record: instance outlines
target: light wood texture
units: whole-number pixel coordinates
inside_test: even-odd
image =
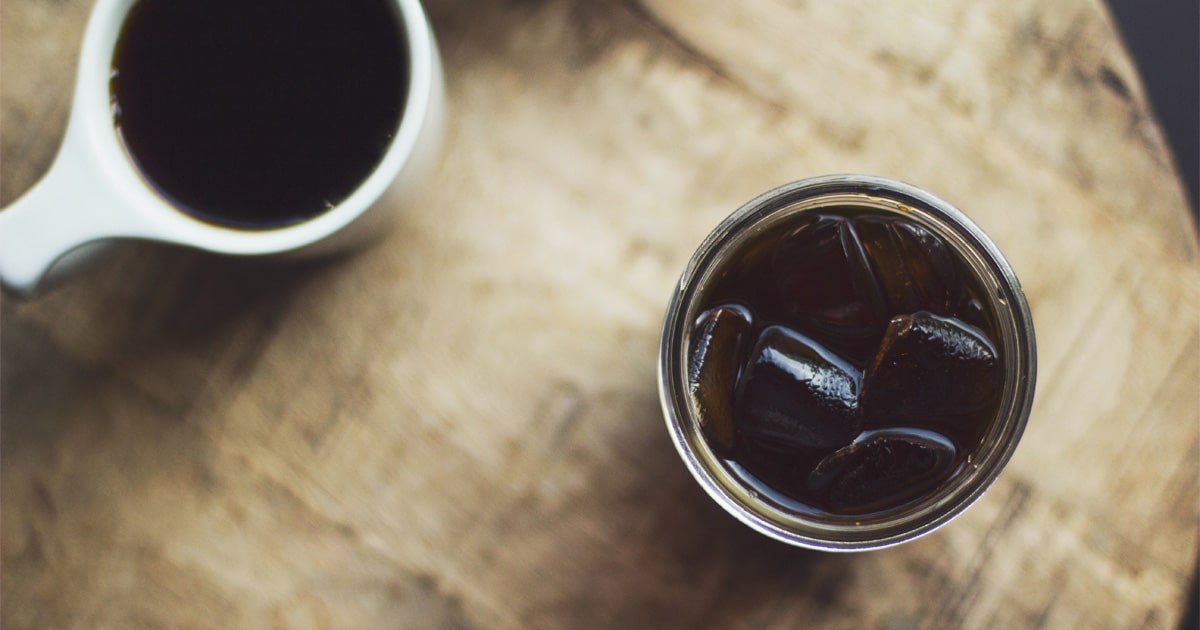
[[[1136,74],[1099,0],[983,2],[718,0],[432,1],[426,3],[444,54],[449,106],[445,158],[420,202],[403,210],[398,229],[373,249],[321,264],[270,264],[137,244],[36,302],[3,301],[1,354],[2,627],[572,628],[595,627],[837,628],[1174,627],[1196,562],[1200,512],[1200,292],[1196,236],[1181,188]],[[654,379],[659,327],[667,297],[690,252],[720,219],[758,192],[802,176],[849,171],[887,175],[919,185],[961,207],[993,237],[1020,275],[1034,313],[1040,352],[1039,392],[1024,442],[994,488],[959,520],[919,541],[867,555],[829,555],[792,550],[749,531],[710,502],[687,475],[665,434]],[[0,6],[0,199],[8,204],[45,172],[62,135],[87,1],[5,0]]]

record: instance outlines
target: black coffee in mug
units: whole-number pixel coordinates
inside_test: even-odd
[[[352,194],[379,164],[400,124],[409,78],[405,43],[397,7],[388,0],[140,0],[130,11],[120,33],[113,59],[110,89],[115,125],[127,152],[145,179],[164,197],[191,216],[219,225],[261,229],[293,225],[319,215]]]

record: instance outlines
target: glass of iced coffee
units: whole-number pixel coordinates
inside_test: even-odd
[[[898,182],[872,176],[842,175],[808,179],[772,190],[736,210],[702,243],[687,266],[667,309],[660,350],[659,387],[669,432],[686,466],[714,500],[753,529],[788,543],[823,550],[867,550],[909,541],[946,523],[977,499],[1000,473],[1019,441],[1032,403],[1036,368],[1036,350],[1031,316],[1015,274],[991,240],[960,211],[923,190]]]

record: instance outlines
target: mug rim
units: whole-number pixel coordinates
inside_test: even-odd
[[[808,178],[780,186],[756,197],[730,214],[705,238],[688,261],[669,300],[662,326],[657,373],[660,400],[669,436],[689,472],[708,495],[735,518],[762,534],[792,545],[824,551],[864,551],[893,546],[930,533],[957,517],[983,495],[1009,461],[1023,432],[1031,410],[1036,380],[1036,346],[1032,318],[1015,273],[994,243],[968,217],[952,205],[919,188],[895,180],[871,175],[838,174]],[[687,387],[687,330],[700,283],[721,253],[736,248],[744,231],[760,227],[765,218],[813,210],[796,209],[807,200],[830,198],[842,193],[895,202],[931,213],[937,221],[945,221],[986,264],[998,283],[1005,312],[1012,321],[1001,325],[1011,371],[1006,379],[1006,391],[989,433],[1003,442],[988,447],[966,476],[934,492],[935,501],[923,499],[914,506],[892,511],[884,517],[864,516],[861,524],[849,518],[839,523],[795,513],[776,506],[727,470],[701,436]]]
[[[401,28],[408,59],[405,100],[398,127],[381,159],[350,195],[327,211],[291,225],[265,228],[247,228],[205,221],[171,203],[150,185],[122,144],[112,116],[109,87],[113,56],[126,16],[138,0],[99,0],[89,19],[82,44],[70,120],[62,151],[73,150],[91,157],[91,162],[123,202],[124,216],[113,215],[112,235],[169,241],[220,253],[240,255],[272,254],[302,248],[337,233],[361,216],[381,198],[416,153],[423,127],[429,123],[438,87],[436,46],[428,20],[418,0],[390,0]]]

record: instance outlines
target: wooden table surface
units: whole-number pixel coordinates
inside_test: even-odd
[[[1171,628],[1178,622],[1197,556],[1200,515],[1200,265],[1186,198],[1133,67],[1100,0],[986,2],[718,0],[430,0],[426,4],[444,55],[449,107],[444,158],[432,182],[383,243],[351,256],[312,265],[226,259],[161,246],[131,245],[73,282],[33,302],[2,301],[2,378],[2,620],[3,628],[695,628],[1104,628]],[[704,235],[739,204],[774,185],[816,174],[851,171],[888,175],[926,188],[960,206],[995,239],[1021,277],[1034,314],[1040,351],[1038,394],[1026,435],[1012,463],[985,497],[951,525],[917,541],[877,553],[841,555],[794,550],[749,531],[714,505],[691,480],[666,437],[654,379],[660,317],[683,264]],[[90,3],[82,0],[3,0],[0,48],[1,198],[8,204],[46,171],[63,131],[80,36]]]

